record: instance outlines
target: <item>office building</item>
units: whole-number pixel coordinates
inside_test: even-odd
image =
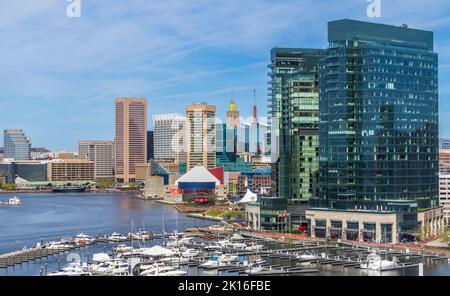
[[[444,174],[450,173],[450,149],[439,149],[439,172],[442,173],[446,173]]]
[[[152,131],[147,131],[147,161],[149,161],[152,159],[154,159],[154,132]]]
[[[154,136],[154,160],[161,160],[172,161],[177,163],[186,161],[186,149],[185,145],[186,131],[186,119],[180,114],[158,114],[153,116]]]
[[[0,163],[0,172],[5,178],[5,183],[12,184],[16,183],[16,180],[20,180],[28,182],[43,182],[47,181],[47,165],[45,161],[37,161],[29,160],[27,161],[23,160],[19,161],[5,160]]]
[[[95,178],[114,178],[114,141],[85,140],[79,142],[79,153],[78,153],[81,158],[87,159],[94,162],[95,166]]]
[[[443,208],[444,214],[445,223],[449,226],[450,218],[450,174],[445,174],[441,173],[439,176],[439,200],[440,204]]]
[[[95,178],[95,166],[94,162],[86,159],[59,159],[48,162],[47,167],[47,175],[48,181],[65,181],[63,182],[72,181],[93,181]]]
[[[116,114],[115,115],[115,173],[116,181],[126,184],[135,181],[136,163],[145,163],[147,160],[147,102],[145,98],[117,98],[115,101]]]
[[[208,169],[214,168],[216,165],[216,130],[215,121],[216,107],[212,105],[202,104],[191,104],[186,107],[187,117],[186,125],[187,131],[187,170],[190,170],[198,165],[201,165]]]
[[[450,138],[440,138],[439,141],[439,149],[443,149],[450,150]]]
[[[270,78],[271,92],[270,103],[272,120],[278,122],[278,148],[278,177],[276,181],[277,195],[288,198],[291,203],[307,202],[312,197],[317,195],[318,185],[318,147],[319,143],[318,136],[318,129],[319,117],[318,110],[319,98],[318,83],[319,61],[325,54],[325,50],[315,49],[287,48],[274,48],[271,52]]]
[[[424,239],[437,235],[443,228],[442,210],[439,206],[438,182],[438,58],[433,48],[433,33],[429,31],[349,20],[340,20],[327,23],[329,47],[325,58],[320,63],[319,91],[320,137],[319,155],[320,159],[319,195],[317,199],[312,199],[312,208],[305,213],[311,224],[311,236],[317,236],[394,243],[405,240]]]
[[[4,158],[11,158],[17,160],[31,160],[31,143],[30,139],[26,137],[22,129],[4,129]]]

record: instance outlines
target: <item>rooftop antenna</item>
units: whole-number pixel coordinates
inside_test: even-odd
[[[256,89],[253,89],[253,98],[254,102],[253,109],[253,121],[256,125],[257,121],[257,114],[256,97]]]

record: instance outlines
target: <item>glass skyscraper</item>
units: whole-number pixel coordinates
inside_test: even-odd
[[[320,120],[320,194],[314,201],[314,206],[337,210],[356,210],[403,213],[399,231],[406,231],[417,224],[417,211],[438,207],[438,57],[433,48],[433,33],[429,31],[349,20],[337,20],[328,23],[328,36],[329,46],[326,57],[320,64],[320,102],[319,106]]]
[[[278,171],[277,178],[274,182],[274,188],[278,196],[288,198],[291,203],[302,203],[317,195],[318,183],[318,171],[319,167],[318,158],[319,133],[318,129],[319,119],[318,105],[319,95],[318,87],[319,61],[325,56],[325,50],[317,49],[285,48],[274,48],[271,52],[270,95],[269,103],[271,123],[276,127],[272,139],[278,145],[274,149],[277,153]]]
[[[26,137],[22,129],[4,129],[4,142],[5,158],[12,158],[16,160],[31,160],[31,144],[30,139]]]

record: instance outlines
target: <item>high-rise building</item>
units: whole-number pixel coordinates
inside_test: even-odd
[[[86,159],[59,159],[48,162],[47,167],[47,175],[49,181],[91,181],[95,179],[95,167],[94,162]]]
[[[180,114],[158,114],[153,116],[154,134],[154,160],[171,160],[176,163],[182,162],[186,162],[186,149],[185,145],[186,131],[186,119]]]
[[[450,149],[450,139],[448,138],[440,138],[439,141],[439,149]]]
[[[187,129],[187,169],[188,171],[198,165],[201,165],[208,169],[214,168],[216,164],[216,129],[215,122],[216,106],[204,104],[191,104],[186,107],[187,117],[186,125]]]
[[[289,48],[274,48],[271,52],[271,72],[270,117],[277,127],[278,174],[275,186],[277,196],[288,198],[291,203],[303,203],[317,195],[318,187],[318,177],[319,161],[318,157],[319,135],[319,116],[318,112],[319,98],[318,82],[319,62],[325,55],[325,50],[315,49]]]
[[[147,131],[147,160],[149,161],[152,159],[154,159],[154,132],[152,131]]]
[[[145,98],[117,98],[115,102],[115,175],[118,182],[128,183],[135,180],[135,174],[136,170],[135,165],[139,163],[146,163],[147,159],[147,102]]]
[[[226,115],[226,125],[228,129],[235,129],[239,127],[239,111],[238,111],[236,103],[233,101],[231,101],[228,106],[228,109]]]
[[[95,178],[114,178],[114,141],[109,141],[88,140],[84,141],[79,141],[79,156],[82,158],[87,159],[94,162],[95,166]]]
[[[30,139],[26,137],[22,129],[4,129],[4,158],[12,158],[16,160],[31,160],[31,143]]]
[[[307,211],[307,218],[311,219],[311,235],[315,236],[395,243],[399,240],[423,239],[438,234],[443,228],[442,210],[439,206],[438,182],[438,57],[433,48],[433,32],[402,27],[349,20],[339,20],[328,23],[328,48],[326,58],[321,61],[319,83],[320,145],[319,154],[320,158],[319,197],[313,201],[313,208]]]
[[[450,174],[450,149],[439,149],[439,172],[442,173],[446,174]]]
[[[440,174],[439,177],[439,196],[440,204],[444,209],[444,218],[447,225],[450,225],[450,174]]]

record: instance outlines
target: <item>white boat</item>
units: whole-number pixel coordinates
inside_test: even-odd
[[[254,274],[258,274],[259,273],[267,270],[266,268],[260,265],[255,265],[257,266],[252,266],[245,270],[246,273],[250,275]]]
[[[134,249],[130,246],[128,246],[124,244],[119,244],[118,247],[117,247],[112,250],[116,253],[123,253],[130,252]]]
[[[244,243],[234,242],[236,243],[230,243],[226,245],[227,247],[237,250],[245,250],[248,246]]]
[[[159,261],[168,265],[181,265],[189,263],[189,259],[188,258],[178,257],[167,257],[159,260]]]
[[[181,251],[181,256],[187,258],[193,258],[199,256],[200,252],[195,249],[187,249],[183,251]]]
[[[226,267],[231,265],[230,262],[227,262],[219,260],[219,256],[212,256],[208,261],[199,265],[199,268],[211,269],[215,269],[221,267]]]
[[[371,250],[373,251],[367,256],[366,263],[363,263],[359,266],[363,269],[371,270],[375,270],[379,271],[380,270],[392,268],[398,266],[395,262],[387,260],[383,260],[379,254],[377,254],[375,250]]]
[[[97,253],[93,255],[93,259],[94,263],[103,263],[112,259],[110,257],[108,254],[104,253]]]
[[[84,245],[91,244],[95,242],[95,238],[92,237],[88,235],[81,233],[75,237],[74,242],[78,245]]]
[[[178,270],[172,267],[167,266],[163,266],[156,264],[151,268],[147,269],[140,273],[141,276],[184,276],[188,273],[186,271]]]
[[[126,261],[119,259],[112,259],[102,263],[96,264],[91,265],[91,269],[94,274],[107,275],[121,276],[125,276],[129,275],[129,265]]]
[[[117,242],[124,241],[128,239],[127,237],[119,233],[115,232],[110,236],[109,235],[108,240]]]
[[[73,245],[67,242],[58,241],[54,241],[44,246],[44,248],[49,249],[69,249],[73,247]]]
[[[204,249],[206,251],[221,251],[223,248],[224,247],[218,244],[210,244],[212,245],[205,246]]]
[[[141,230],[135,233],[130,233],[127,235],[133,239],[138,240],[149,240],[152,236],[150,232]]]
[[[219,256],[218,260],[222,262],[228,263],[233,262],[239,261],[239,257],[234,255],[226,254],[222,254],[224,255]]]
[[[248,245],[248,246],[244,248],[244,250],[249,251],[259,251],[263,249],[264,247],[263,245],[255,244],[252,244]]]
[[[21,205],[21,201],[17,196],[13,196],[15,197],[9,199],[8,201],[8,205]]]
[[[296,255],[296,259],[312,260],[317,258],[317,256],[310,252],[307,251],[302,254],[297,256]]]
[[[88,266],[83,266],[79,263],[70,263],[69,266],[65,267],[59,271],[57,272],[53,272],[46,275],[50,276],[88,276],[93,275],[89,271],[87,267]]]

